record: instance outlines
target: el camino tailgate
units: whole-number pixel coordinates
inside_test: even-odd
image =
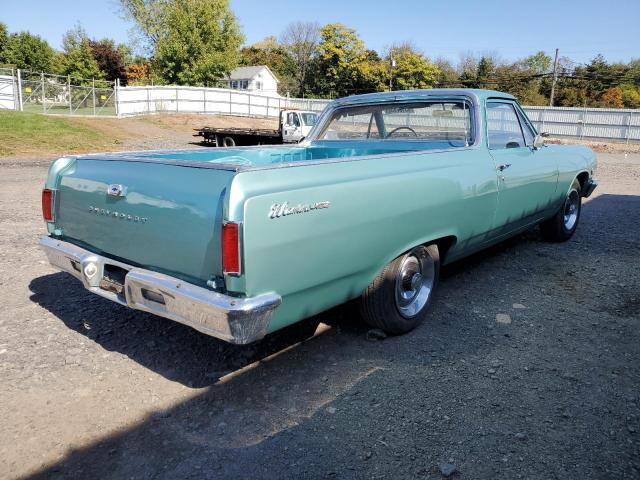
[[[173,164],[104,160],[94,157],[76,159],[71,167],[63,170],[57,180],[57,203],[55,223],[49,230],[59,237],[94,251],[120,260],[202,284],[221,273],[220,256],[220,233],[223,202],[234,172],[209,168],[192,168]],[[114,186],[112,194],[106,193],[110,186]]]

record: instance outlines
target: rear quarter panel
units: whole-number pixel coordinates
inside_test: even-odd
[[[580,145],[562,145],[550,144],[543,147],[552,151],[558,159],[558,185],[556,203],[562,203],[573,182],[580,173],[588,173],[589,177],[593,179],[597,166],[597,159],[595,153],[590,148]]]
[[[254,295],[274,291],[283,297],[283,304],[274,312],[270,332],[358,296],[384,266],[397,256],[415,246],[442,237],[453,236],[458,240],[452,249],[464,250],[482,242],[490,229],[496,204],[496,177],[492,161],[485,149],[471,148],[459,151],[402,154],[351,161],[238,173],[231,186],[229,219],[243,221],[244,275],[243,279],[229,279],[228,287]],[[330,208],[271,219],[269,215],[272,204],[287,202],[290,206],[330,201]]]

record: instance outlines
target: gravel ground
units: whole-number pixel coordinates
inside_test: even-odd
[[[640,155],[600,155],[599,187],[584,206],[581,224],[572,240],[564,244],[543,243],[536,229],[445,269],[429,321],[408,335],[369,342],[366,331],[345,306],[247,347],[230,346],[167,320],[131,311],[85,292],[76,280],[49,267],[36,245],[45,228],[40,218],[40,190],[47,172],[43,165],[7,163],[0,167],[0,278],[3,308],[0,312],[0,478],[210,479],[303,478],[441,478],[484,479],[579,479],[640,478]],[[313,338],[306,337],[322,321]]]

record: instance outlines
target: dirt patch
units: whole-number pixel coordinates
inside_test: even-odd
[[[595,141],[575,139],[555,138],[547,138],[544,142],[551,144],[575,144],[588,146],[598,153],[628,153],[626,154],[640,153],[640,143],[636,142],[619,142]]]

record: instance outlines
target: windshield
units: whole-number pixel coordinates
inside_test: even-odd
[[[316,113],[300,113],[302,120],[303,125],[312,126],[316,124],[317,120],[318,117]]]
[[[343,107],[336,109],[317,136],[317,140],[366,140],[373,139],[389,141],[398,140],[405,141],[409,140],[425,142],[446,142],[451,146],[466,146],[472,143],[472,136],[470,116],[470,106],[467,102],[461,101],[427,101]]]

